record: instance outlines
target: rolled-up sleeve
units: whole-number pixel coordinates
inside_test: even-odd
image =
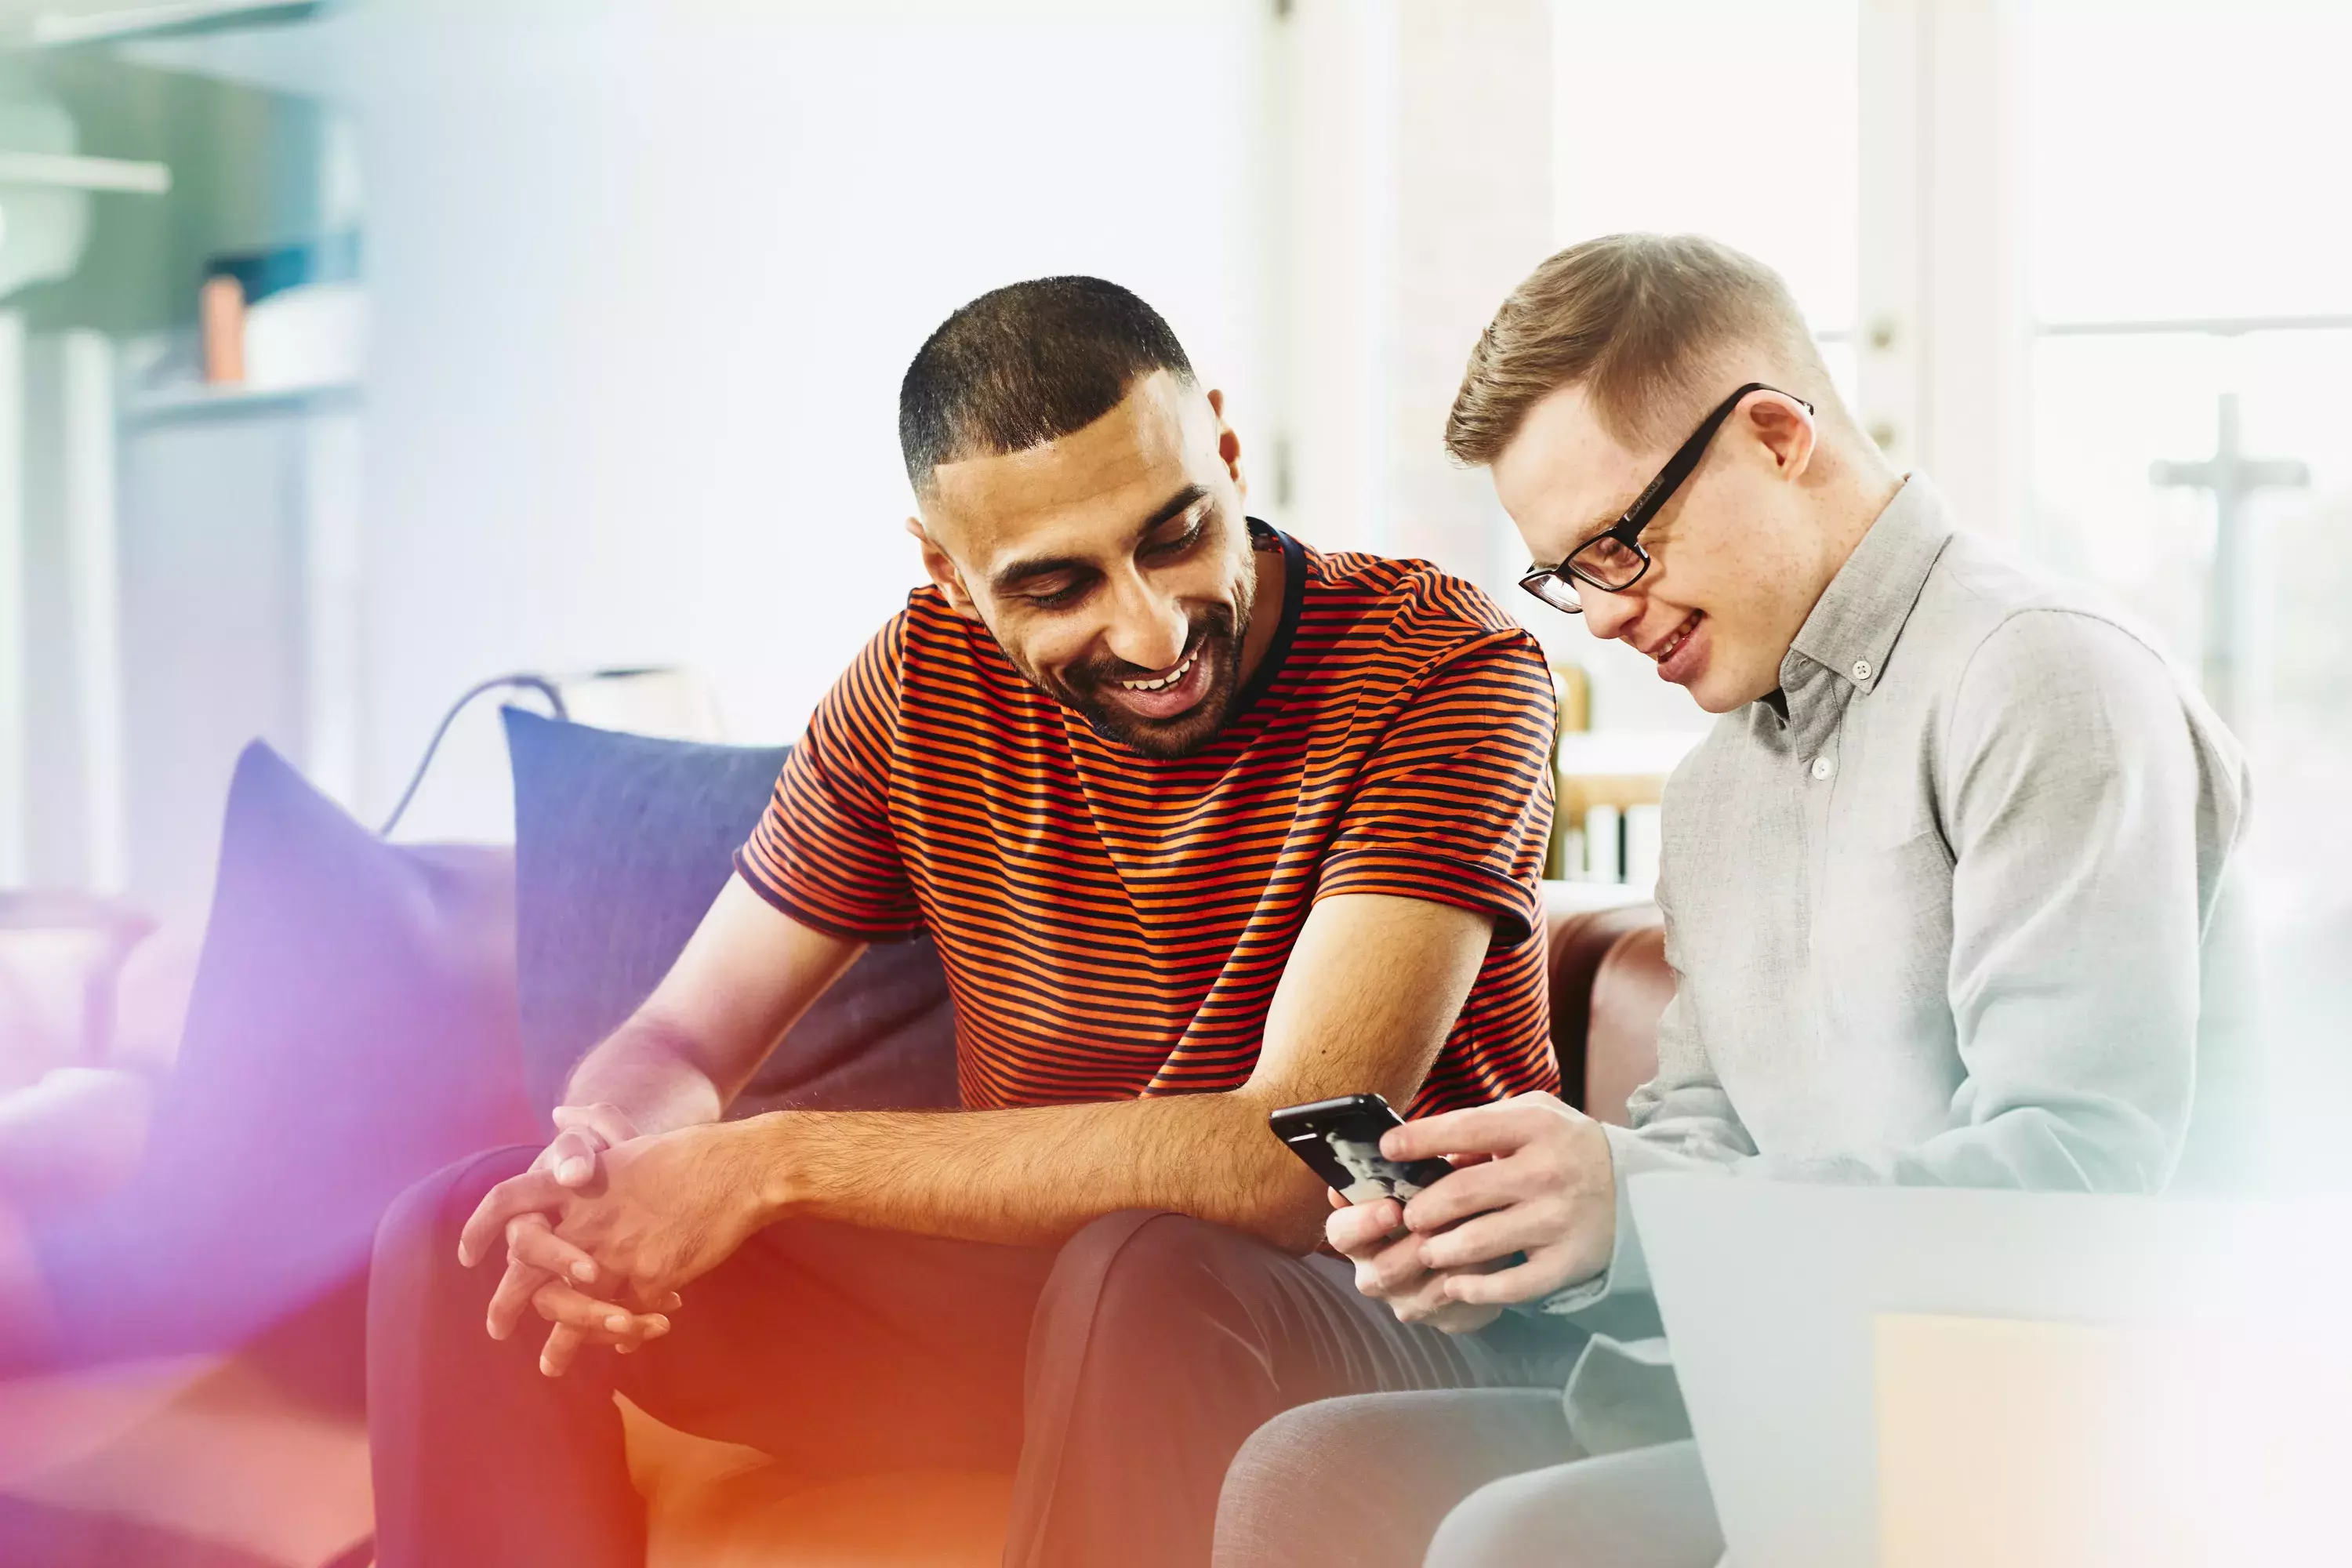
[[[1511,633],[1466,649],[1440,665],[1412,689],[1359,776],[1319,873],[1317,898],[1368,893],[1418,898],[1480,910],[1495,916],[1496,947],[1524,942],[1542,921],[1538,878],[1551,825],[1552,799],[1549,767],[1555,724],[1555,699],[1548,668],[1529,637]]]
[[[869,643],[819,704],[804,735],[789,755],[762,818],[735,858],[736,869],[747,884],[782,911],[817,930],[855,941],[887,942],[903,939],[919,929],[921,918],[889,818],[888,784],[897,731],[905,616],[900,615]]]

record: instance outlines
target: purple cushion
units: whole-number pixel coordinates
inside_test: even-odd
[[[377,1220],[394,1195],[445,1164],[484,1147],[531,1136],[513,1007],[513,863],[502,848],[389,846],[308,784],[280,756],[257,742],[240,758],[230,792],[217,884],[177,1062],[157,1101],[148,1151],[129,1188],[103,1205],[46,1229],[37,1238],[68,1360],[233,1348],[344,1284],[365,1266]]]

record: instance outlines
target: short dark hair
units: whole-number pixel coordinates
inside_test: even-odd
[[[1164,369],[1192,383],[1192,366],[1165,319],[1133,292],[1101,279],[1059,275],[1016,283],[983,294],[955,311],[923,342],[902,378],[898,431],[908,478],[919,494],[928,490],[936,466],[974,457],[1022,451],[1082,429],[1118,406],[1139,378]]]

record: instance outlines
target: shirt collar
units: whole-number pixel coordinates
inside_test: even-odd
[[[1947,502],[1926,479],[1908,478],[1865,533],[1813,607],[1781,663],[1782,691],[1794,692],[1808,685],[1808,666],[1819,666],[1857,691],[1875,687],[1929,574],[1955,531]]]

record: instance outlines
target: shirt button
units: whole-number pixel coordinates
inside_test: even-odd
[[[1827,756],[1819,756],[1812,762],[1811,768],[1811,776],[1816,780],[1828,780],[1834,772],[1834,764]]]
[[[1872,678],[1873,668],[1868,660],[1855,660],[1851,668],[1851,675],[1856,683],[1865,683]]]

